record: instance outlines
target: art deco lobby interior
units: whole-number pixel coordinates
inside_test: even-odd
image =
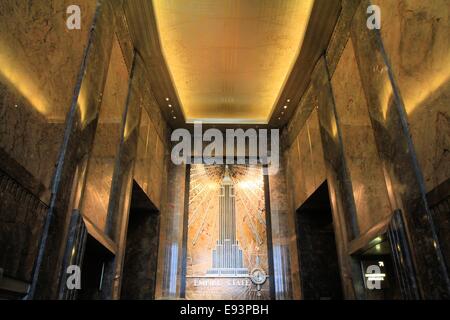
[[[450,0],[0,0],[0,300],[450,300]],[[214,158],[225,161],[207,162],[201,153],[208,150],[207,131],[225,137],[229,131],[245,132],[242,148],[232,143],[231,151],[244,151],[227,163],[228,141],[214,151]],[[190,156],[182,163],[174,162],[175,132],[191,133]],[[251,132],[267,134],[270,163],[250,157],[251,149],[262,146],[251,139]],[[200,135],[194,128],[201,124]]]

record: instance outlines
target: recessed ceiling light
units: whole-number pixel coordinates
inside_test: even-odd
[[[166,101],[170,101],[170,100],[167,96]]]
[[[281,117],[279,117],[278,120],[281,120]]]
[[[170,108],[172,108],[172,105],[170,104],[167,106]]]
[[[178,118],[175,116],[172,118],[175,120]]]
[[[289,99],[287,99],[288,104],[291,100]]]
[[[281,115],[284,115],[284,112],[281,112]]]
[[[282,108],[287,109],[289,107],[286,105]]]

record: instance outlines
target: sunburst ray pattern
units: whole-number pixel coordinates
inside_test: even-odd
[[[219,236],[219,199],[221,187],[221,183],[225,173],[225,165],[203,165],[197,164],[191,166],[189,196],[188,238],[187,251],[188,260],[187,271],[187,277],[204,277],[212,265],[212,250],[216,247]],[[262,167],[258,165],[231,165],[228,170],[235,190],[236,238],[242,251],[243,266],[250,271],[257,267],[268,271],[265,198],[264,197],[264,184]],[[203,288],[203,293],[208,292],[208,298],[224,299],[236,297],[250,299],[255,297],[251,284],[246,286],[215,286],[211,288]],[[206,298],[201,296],[201,292],[187,283],[187,295],[194,299]]]

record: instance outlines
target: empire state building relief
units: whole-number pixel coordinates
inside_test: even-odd
[[[190,177],[186,286],[186,299],[260,299],[269,297],[269,281],[267,251],[264,187],[262,167],[258,166],[238,165],[229,166],[213,165],[192,165]]]

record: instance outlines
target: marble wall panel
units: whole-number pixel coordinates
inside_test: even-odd
[[[298,274],[295,274],[298,262],[296,246],[292,246],[291,240],[295,235],[295,230],[291,228],[292,224],[290,218],[290,208],[289,204],[285,169],[282,165],[277,174],[268,176],[268,180],[270,203],[271,225],[272,242],[273,254],[274,286],[275,298],[279,300],[290,299],[294,298],[293,291],[293,283],[298,282]]]
[[[373,0],[373,4],[379,5],[382,12],[382,24],[380,32],[384,47],[389,57],[390,64],[402,97],[408,118],[409,127],[417,156],[425,181],[427,193],[450,178],[450,36],[450,5],[448,0],[425,1],[415,0],[401,0],[397,1],[383,0]]]
[[[168,127],[162,115],[158,105],[151,91],[148,86],[143,86],[141,91],[143,111],[142,112],[141,127],[145,121],[146,130],[140,130],[140,143],[144,144],[138,147],[138,156],[135,170],[138,174],[134,175],[136,180],[147,194],[155,206],[161,210],[163,206],[162,201],[164,194],[163,185],[167,176],[166,159],[168,152]]]
[[[48,204],[50,195],[49,188],[50,182],[53,176],[53,171],[63,132],[64,123],[48,123],[46,118],[39,113],[18,93],[14,91],[9,87],[0,82],[0,147],[5,154],[8,154],[9,161],[14,163],[13,167],[19,167],[33,177],[42,187],[36,195],[44,202]],[[18,180],[21,173],[6,169],[9,165],[4,161],[1,162],[3,170],[8,170],[8,174],[15,176]],[[25,180],[20,183],[27,183]]]
[[[333,92],[335,100],[337,116],[341,126],[344,152],[352,183],[358,223],[361,235],[393,212],[390,206],[380,159],[379,158],[371,124],[367,105],[362,87],[357,64],[353,49],[353,45],[350,38],[345,48],[332,79]]]
[[[139,131],[138,144],[136,163],[135,162],[134,178],[139,185],[144,191],[148,189],[149,184],[148,179],[148,173],[150,170],[151,160],[148,156],[148,135],[150,124],[150,120],[148,115],[144,108],[142,108],[141,113],[141,119]]]
[[[56,297],[60,279],[60,273],[54,271],[63,268],[63,252],[65,251],[67,232],[72,210],[79,207],[80,194],[84,181],[84,175],[87,159],[92,146],[104,87],[106,81],[114,32],[114,19],[111,19],[112,15],[110,3],[102,0],[96,8],[95,17],[87,44],[87,49],[77,77],[77,82],[71,88],[74,93],[70,100],[70,110],[65,125],[65,138],[62,143],[60,158],[55,170],[55,178],[52,184],[53,193],[50,202],[50,207],[45,223],[45,234],[40,245],[29,297],[37,299],[47,299]]]
[[[287,189],[292,191],[286,193],[287,199],[288,214],[287,219],[288,225],[292,226],[295,225],[295,215],[296,209],[294,204],[295,202],[294,198],[295,194],[293,191],[294,184],[293,183],[292,176],[295,171],[292,168],[290,161],[290,148],[283,151],[282,163],[285,169],[285,173],[286,185]],[[291,277],[292,299],[300,299],[301,297],[300,276],[299,271],[297,241],[296,235],[294,234],[294,230],[290,227],[289,244],[291,255],[290,267],[291,271]],[[270,180],[269,183],[270,186]]]
[[[168,170],[168,176],[167,201],[164,209],[162,213],[159,251],[156,297],[162,299],[174,299],[180,297],[180,291],[182,275],[183,238],[184,218],[186,190],[186,165],[176,166],[170,163]]]
[[[300,203],[306,199],[306,191],[304,185],[303,173],[303,169],[300,165],[299,146],[299,142],[297,137],[288,152],[288,156],[289,166],[291,175],[288,175],[291,188],[293,192],[293,196],[294,206],[298,207]]]
[[[286,148],[290,146],[293,142],[293,141],[298,135],[300,131],[304,126],[311,113],[314,108],[313,94],[311,86],[308,86],[295,111],[291,119],[286,127],[286,134],[287,138],[285,142],[283,142],[283,147]]]
[[[117,245],[118,249],[115,257],[113,274],[108,277],[113,280],[110,294],[113,299],[119,299],[121,292],[121,280],[126,249],[128,221],[130,213],[131,200],[135,166],[137,157],[142,102],[140,93],[140,89],[144,78],[144,74],[141,62],[135,57],[130,75],[124,123],[121,140],[118,153],[118,159],[114,171],[106,227],[106,233]]]
[[[289,252],[290,257],[286,262],[286,268],[291,269],[291,297],[295,299],[300,299],[302,295],[300,287],[300,278],[297,252],[297,237],[295,229],[290,226],[295,225],[295,217],[296,211],[317,189],[326,179],[327,175],[323,152],[318,111],[314,102],[314,91],[312,87],[309,87],[300,105],[305,110],[309,110],[309,113],[298,111],[294,122],[289,124],[291,134],[297,132],[298,134],[292,138],[292,143],[283,153],[283,159],[282,175],[285,175],[285,182],[289,191],[285,200],[287,208],[286,217],[280,216],[273,216],[273,219],[279,223],[280,235],[284,236],[286,241],[284,242],[287,246],[277,248],[274,243],[274,256],[278,250],[281,252]],[[303,125],[300,129],[294,127],[299,124]],[[278,174],[276,181],[282,181]],[[276,194],[278,193],[271,186],[271,190]],[[269,177],[269,185],[271,180]]]
[[[50,188],[50,180],[54,173],[57,152],[64,133],[65,138],[52,189],[54,193],[52,199],[46,198],[50,203],[50,211],[45,223],[48,230],[39,249],[38,260],[30,296],[36,298],[55,298],[58,281],[59,270],[62,266],[62,254],[64,250],[66,233],[72,210],[80,208],[80,198],[85,217],[98,229],[99,237],[113,238],[118,248],[116,273],[110,279],[120,274],[125,245],[124,240],[130,191],[137,145],[145,147],[139,153],[159,156],[148,189],[153,189],[155,201],[161,208],[164,204],[166,185],[165,178],[167,169],[165,144],[167,140],[168,130],[155,102],[148,102],[152,107],[152,129],[144,121],[138,130],[142,102],[150,100],[135,94],[125,103],[128,90],[128,75],[133,59],[132,47],[119,1],[79,1],[82,14],[82,30],[70,31],[66,29],[66,7],[71,4],[66,1],[42,2],[36,1],[26,5],[8,1],[1,3],[2,27],[0,38],[2,68],[0,72],[2,105],[0,116],[8,121],[2,122],[0,129],[8,134],[3,135],[0,147],[31,175],[45,188]],[[16,50],[20,54],[14,55],[18,39],[27,42],[27,50]],[[121,285],[116,282],[109,297],[117,297]],[[129,107],[125,124],[122,125],[125,104]],[[140,84],[145,81],[140,81],[132,90],[146,92]],[[150,152],[149,136],[153,137],[153,147]],[[13,74],[3,66],[11,66],[15,69]],[[22,141],[20,148],[15,145],[15,141]],[[120,38],[113,43],[114,34]],[[69,110],[67,122],[63,123]],[[94,12],[96,16],[91,28]],[[10,18],[17,22],[11,24]],[[30,55],[21,56],[22,52]],[[140,80],[146,79],[141,75]]]
[[[165,156],[167,152],[165,145],[157,134],[151,119],[144,108],[142,112],[142,117],[147,123],[146,128],[141,128],[138,146],[138,153],[135,171],[135,179],[146,193],[157,208],[161,208],[162,192],[161,185],[163,184],[164,174],[164,163],[166,159]]]
[[[307,121],[308,131],[310,143],[310,147],[311,159],[313,169],[314,181],[314,188],[313,193],[326,179],[326,169],[324,159],[323,150],[320,133],[320,127],[318,115],[318,110],[314,109]]]
[[[426,298],[444,298],[450,296],[450,280],[445,266],[431,215],[425,197],[426,189],[425,182],[415,152],[406,116],[406,108],[393,70],[383,44],[383,40],[379,32],[373,32],[366,28],[366,11],[369,1],[362,1],[356,12],[352,29],[352,38],[361,78],[361,82],[365,93],[378,150],[381,159],[391,206],[400,209],[406,222],[411,249],[421,295]]]
[[[289,124],[291,133],[296,132],[299,134],[293,138],[292,144],[285,150],[283,163],[285,167],[280,170],[286,178],[285,182],[289,191],[286,201],[287,211],[286,217],[280,216],[273,216],[273,219],[279,223],[280,232],[288,241],[284,243],[288,246],[278,247],[274,246],[274,256],[279,251],[282,258],[282,252],[289,252],[290,257],[286,262],[286,268],[291,269],[291,297],[295,299],[300,299],[302,295],[300,288],[300,278],[297,253],[297,238],[295,229],[290,226],[295,225],[295,217],[296,211],[314,192],[325,180],[327,175],[326,170],[323,153],[319,120],[318,113],[313,100],[313,90],[310,86],[306,94],[309,98],[302,99],[301,106],[309,111],[309,115],[304,112],[300,112],[295,124],[301,123],[302,127],[298,129]],[[278,174],[276,181],[282,181]],[[271,186],[271,190],[276,194],[278,193]],[[269,177],[269,185],[273,181]]]
[[[178,211],[173,211],[171,206],[165,201],[177,201],[169,196],[179,190],[179,185],[172,185],[168,188],[168,175],[167,156],[168,152],[167,135],[168,130],[167,125],[161,115],[159,108],[150,90],[145,77],[146,70],[139,60],[136,78],[135,86],[140,89],[134,94],[140,97],[140,121],[136,139],[137,147],[134,162],[133,178],[149,198],[158,211],[160,224],[159,229],[164,231],[159,233],[158,263],[152,267],[156,275],[156,288],[155,297],[159,298],[167,295],[173,295],[179,287],[179,279],[173,279],[173,273],[177,274],[181,250],[181,241],[176,249],[173,242],[178,236],[181,240],[182,232],[182,226],[174,230],[170,229],[174,221],[179,221],[176,216]],[[120,274],[120,265],[117,264],[116,274]],[[116,283],[115,293],[119,290],[120,284]],[[122,219],[126,219],[126,214],[125,215]],[[130,154],[129,149],[126,153]]]
[[[290,181],[294,195],[294,204],[295,208],[299,208],[304,201],[321,185],[326,178],[326,171],[323,154],[318,116],[317,110],[313,107],[309,117],[305,119],[304,125],[299,131],[298,135],[288,149],[289,165],[288,175],[291,175]]]
[[[60,145],[62,140],[65,117],[70,107],[73,92],[88,39],[89,27],[91,26],[95,9],[95,1],[83,0],[77,2],[82,11],[82,30],[69,31],[66,26],[66,8],[73,3],[69,1],[38,1],[28,2],[7,0],[0,3],[0,146],[20,165],[48,189],[52,179]],[[50,198],[43,195],[42,200],[48,204]]]
[[[121,132],[123,125],[122,120],[124,113],[126,100],[128,89],[128,70],[117,39],[115,36],[113,44],[108,72],[99,113],[99,117],[87,172],[85,189],[81,212],[88,219],[100,230],[104,231],[105,227],[114,169],[117,155],[121,139]]]
[[[311,145],[309,132],[307,124],[300,132],[298,139],[299,165],[301,169],[302,174],[300,182],[306,198],[302,199],[304,201],[307,197],[313,193],[315,189],[314,176],[314,170],[312,160]]]
[[[348,242],[359,235],[359,229],[356,220],[356,210],[353,197],[352,188],[352,184],[344,154],[341,125],[337,117],[335,103],[326,62],[323,56],[317,63],[313,73],[312,80],[313,86],[317,99],[318,112],[322,145],[323,147],[324,160],[327,171],[327,180],[333,216],[333,222],[336,240],[338,256],[340,267],[343,291],[346,298],[354,298],[355,295],[350,261],[347,250]]]
[[[28,190],[1,170],[0,171],[0,260],[0,268],[2,268],[3,276],[25,282],[31,282],[33,268],[45,217],[48,207]]]
[[[412,221],[410,225],[413,239],[423,239],[416,249],[421,260],[426,255],[429,266],[428,279],[444,278],[433,290],[427,282],[427,296],[442,296],[446,276],[433,256],[430,245],[438,246],[434,237],[426,229],[429,219],[423,211],[427,211],[418,203],[420,184],[411,177],[419,172],[414,166],[413,157],[400,121],[402,114],[394,104],[399,97],[403,99],[409,127],[425,182],[426,190],[430,191],[448,178],[448,109],[449,72],[448,1],[438,1],[432,2],[375,0],[370,2],[382,8],[382,27],[379,39],[375,39],[376,31],[370,37],[365,24],[367,17],[366,11],[369,1],[342,1],[343,9],[326,54],[327,60],[320,72],[315,71],[315,87],[308,90],[288,126],[286,132],[287,141],[285,155],[287,186],[292,191],[289,198],[295,209],[306,198],[310,187],[327,176],[333,210],[340,263],[347,297],[353,297],[352,278],[357,275],[352,273],[347,250],[348,240],[365,232],[392,213],[392,207],[403,206]],[[302,131],[309,131],[312,148],[324,145],[325,154],[312,152],[320,161],[324,156],[328,173],[316,176],[302,171],[303,167],[311,168],[301,150],[305,148],[305,135]],[[314,96],[318,97],[320,139],[314,138],[311,112],[317,104]],[[332,75],[332,91],[327,89],[327,73]],[[349,223],[355,225],[352,236],[347,236]],[[359,41],[355,54],[353,47],[354,41]],[[417,218],[422,222],[419,229]],[[401,176],[400,171],[409,170]],[[356,23],[352,18],[356,12]],[[385,48],[387,56],[382,55]],[[394,79],[399,83],[391,84]]]

